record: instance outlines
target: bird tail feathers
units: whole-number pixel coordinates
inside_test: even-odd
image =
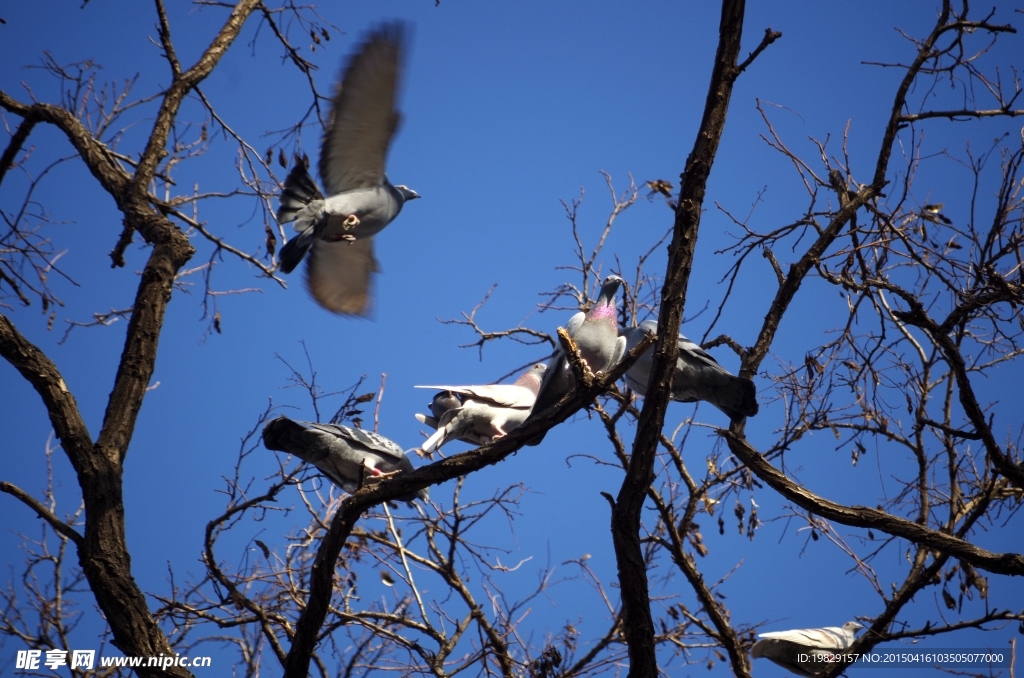
[[[271,421],[264,427],[262,435],[264,444],[268,449],[293,454],[297,446],[301,447],[303,443],[303,437],[307,429],[301,424],[282,416]]]
[[[723,388],[718,389],[708,401],[724,413],[731,419],[735,420],[745,417],[752,417],[758,413],[759,408],[756,398],[756,387],[751,380],[729,375],[729,383]]]
[[[428,453],[431,453],[446,442],[445,437],[448,431],[446,426],[440,428],[422,444],[421,449]]]
[[[295,220],[298,213],[315,200],[324,200],[323,196],[303,163],[297,163],[285,180],[282,192],[279,198],[279,208],[277,214],[278,223],[285,223]],[[304,231],[303,225],[297,223],[296,228]]]
[[[313,229],[308,229],[303,231],[296,237],[289,240],[282,248],[279,253],[279,268],[284,273],[289,273],[295,269],[305,256],[316,240],[316,237]]]

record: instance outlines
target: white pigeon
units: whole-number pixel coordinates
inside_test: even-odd
[[[680,333],[678,339],[678,355],[672,383],[672,399],[681,402],[707,401],[734,420],[757,415],[756,387],[751,380],[734,376],[726,370],[709,354]],[[654,347],[650,346],[626,373],[625,380],[628,386],[639,395],[645,396],[653,363]],[[657,320],[646,320],[636,328],[624,329],[619,333],[627,339],[626,352],[631,351],[646,334],[655,334],[657,330]]]
[[[423,451],[432,452],[452,439],[460,439],[473,444],[485,444],[498,437],[502,437],[522,424],[528,416],[538,393],[546,368],[544,364],[535,364],[512,384],[498,384],[474,386],[416,386],[416,388],[430,388],[454,394],[462,404],[449,409],[438,417],[435,408],[437,397],[432,404],[433,417],[417,414],[418,420],[437,429],[422,445]]]
[[[856,632],[864,626],[852,621],[846,623],[841,627],[829,627],[762,633],[757,636],[762,639],[754,644],[751,650],[751,658],[765,658],[797,675],[812,678],[825,670],[830,665],[822,661],[815,661],[812,657],[820,657],[848,649],[854,642]],[[800,658],[801,653],[808,657]]]
[[[281,416],[267,423],[262,434],[264,445],[271,450],[286,452],[312,464],[346,492],[353,493],[365,484],[413,470],[412,463],[397,443],[374,432],[339,425],[297,421]],[[398,497],[399,501],[411,502],[414,498],[426,502],[430,497],[425,487],[412,495]]]
[[[626,338],[618,335],[616,294],[623,281],[619,276],[610,275],[604,281],[598,297],[593,307],[588,312],[580,312],[571,317],[566,326],[566,332],[575,342],[583,359],[593,373],[607,372],[620,362],[626,350]],[[534,406],[534,412],[542,412],[555,404],[575,386],[576,378],[572,368],[559,344],[547,365],[547,370]],[[537,445],[544,439],[543,433],[526,444]]]
[[[298,235],[287,242],[280,252],[280,270],[289,274],[307,254],[307,285],[315,301],[326,309],[339,314],[367,315],[372,305],[371,277],[379,268],[374,255],[373,237],[397,217],[405,202],[420,196],[405,186],[392,186],[384,171],[389,146],[400,119],[395,100],[400,81],[405,30],[402,23],[385,24],[373,31],[352,57],[334,96],[330,122],[322,138],[319,171],[328,197],[324,198],[302,161],[293,168],[284,182],[277,218],[280,223],[293,222]]]

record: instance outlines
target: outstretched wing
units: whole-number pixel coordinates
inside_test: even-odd
[[[310,292],[319,304],[330,311],[342,314],[367,315],[372,308],[372,274],[380,269],[374,255],[373,236],[350,242],[343,241],[333,242],[318,240],[313,244],[307,260],[307,284]]]
[[[481,401],[487,401],[502,407],[530,409],[533,405],[535,396],[529,389],[511,384],[494,384],[490,385],[462,386],[415,386],[415,388],[428,388],[456,393]]]
[[[399,124],[400,114],[396,108],[396,94],[400,82],[406,29],[403,23],[396,22],[382,25],[373,31],[349,63],[335,94],[330,122],[322,140],[319,170],[328,195],[333,196],[348,190],[377,185],[384,181],[385,163],[390,141]]]

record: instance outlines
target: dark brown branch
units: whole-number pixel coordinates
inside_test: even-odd
[[[104,144],[95,138],[75,116],[63,108],[55,105],[39,103],[28,105],[16,100],[0,90],[0,107],[24,118],[33,118],[56,126],[65,134],[89,170],[105,190],[120,204],[120,199],[130,178]]]
[[[169,642],[148,609],[147,601],[132,576],[126,540],[122,491],[124,460],[141,405],[154,370],[158,342],[176,275],[196,251],[182,231],[151,206],[148,190],[160,161],[166,156],[166,143],[183,100],[214,68],[260,0],[244,0],[234,7],[229,17],[195,65],[175,79],[164,93],[147,145],[131,178],[116,158],[69,110],[48,104],[24,105],[0,91],[0,107],[17,115],[53,124],[63,131],[88,168],[124,214],[125,230],[112,258],[117,265],[132,231],[138,231],[153,247],[139,283],[114,384],[97,441],[94,446],[71,395],[55,367],[40,350],[21,337],[7,319],[0,315],[0,353],[25,376],[41,395],[59,438],[77,473],[85,507],[85,532],[79,544],[79,561],[113,634],[113,644],[128,655],[151,656],[173,654]],[[168,672],[140,669],[140,675],[192,675],[181,667],[169,667]],[[169,36],[165,20],[160,28],[166,49]]]
[[[960,430],[932,420],[927,418],[922,418],[919,423],[923,426],[929,426],[938,429],[947,434],[956,437],[973,440],[981,440],[983,436],[975,432],[969,432]]]
[[[238,35],[245,22],[254,10],[261,5],[261,0],[241,0],[233,9],[226,22],[194,65],[175,79],[165,93],[150,135],[131,183],[133,194],[142,195],[153,178],[159,163],[166,154],[166,144],[175,118],[186,95],[209,75]],[[149,235],[142,233],[149,240]]]
[[[894,315],[901,320],[925,330],[942,352],[955,377],[959,394],[959,400],[978,437],[982,441],[994,467],[1004,476],[1018,487],[1024,489],[1024,464],[1015,462],[1004,454],[978,401],[968,373],[968,368],[957,344],[943,329],[929,317],[919,302],[915,302],[910,312],[895,312]],[[881,286],[883,281],[870,281]],[[885,286],[892,290],[892,285]]]
[[[1014,117],[1024,114],[1024,110],[1016,109],[974,110],[965,109],[954,111],[930,111],[913,114],[906,114],[899,116],[898,120],[902,123],[908,123],[926,119],[937,118],[946,118],[953,120],[960,118],[981,118],[1001,116]]]
[[[92,448],[92,439],[78,409],[77,404],[56,366],[42,351],[23,336],[6,316],[0,314],[0,355],[19,371],[40,396],[46,409],[55,433],[65,450],[87,450]]]
[[[39,120],[37,116],[33,114],[29,114],[22,121],[13,135],[9,144],[0,158],[0,184],[1,186],[7,171],[14,166],[15,158],[20,151],[32,130]]]
[[[11,483],[5,481],[0,483],[0,491],[10,494],[20,500],[35,512],[41,518],[51,525],[54,530],[71,540],[77,545],[81,544],[83,537],[73,527],[62,521],[33,497]]]
[[[722,432],[733,454],[760,479],[791,501],[819,516],[849,526],[878,530],[962,560],[978,568],[997,574],[1024,576],[1024,555],[1013,553],[992,553],[951,535],[930,529],[920,524],[890,514],[880,510],[859,506],[850,507],[830,501],[811,492],[793,481],[775,467],[742,437],[731,431]]]
[[[765,49],[777,40],[782,37],[782,32],[774,31],[769,27],[765,29],[765,34],[757,48],[737,67],[737,75],[742,73]]]
[[[906,100],[907,94],[924,64],[930,59],[934,58],[934,45],[946,29],[950,14],[950,3],[944,2],[941,12],[930,35],[918,45],[918,52],[912,64],[908,67],[895,96],[890,115],[880,147],[872,184],[878,192],[885,184],[888,165],[899,129],[902,123],[900,119]]]
[[[654,462],[670,394],[670,386],[678,351],[677,341],[695,249],[707,182],[723,132],[734,82],[741,72],[737,65],[741,41],[745,4],[743,0],[724,0],[720,19],[719,42],[700,128],[680,180],[680,191],[661,303],[651,375],[628,468],[612,512],[611,526],[623,606],[623,627],[630,658],[629,678],[655,678],[658,673],[646,569],[639,536],[642,509],[654,474]],[[742,676],[750,671],[747,657],[728,648],[732,669]]]
[[[365,487],[342,501],[318,550],[310,576],[309,599],[296,624],[296,631],[285,665],[285,678],[306,678],[320,629],[326,617],[334,587],[335,564],[348,537],[359,518],[371,507],[396,498],[413,494],[420,489],[458,477],[497,463],[518,451],[529,441],[570,417],[615,383],[650,346],[653,338],[645,337],[615,368],[590,386],[573,390],[551,408],[528,419],[524,424],[507,435],[477,449],[455,455],[380,484]]]
[[[55,432],[78,475],[86,511],[85,533],[78,542],[79,561],[100,607],[104,612],[113,633],[113,644],[127,655],[150,656],[172,653],[169,643],[150,613],[143,594],[132,577],[126,541],[122,495],[121,455],[103,455],[94,445],[77,408],[75,400],[56,367],[42,351],[22,336],[5,316],[0,315],[0,354],[17,369],[36,390],[45,405]],[[166,675],[189,676],[189,672],[178,667],[170,667]],[[141,671],[140,675],[158,675],[153,671]]]

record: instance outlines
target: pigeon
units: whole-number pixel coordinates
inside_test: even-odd
[[[812,629],[802,629],[758,634],[761,639],[755,643],[751,650],[751,658],[763,657],[799,676],[812,677],[822,673],[830,664],[821,660],[815,661],[812,657],[820,657],[847,649],[854,643],[856,631],[864,627],[860,623],[850,621],[839,627],[828,627]],[[800,654],[809,655],[801,661]]]
[[[430,416],[418,413],[414,415],[417,420],[436,430],[440,425],[440,421],[448,411],[462,407],[462,401],[453,391],[438,391],[428,406],[431,412]],[[486,444],[492,440],[492,436],[478,434],[474,431],[465,431],[458,439],[473,445],[479,446]]]
[[[268,449],[289,453],[315,466],[333,482],[349,493],[353,493],[366,484],[380,481],[388,477],[413,470],[412,463],[399,445],[393,441],[370,431],[334,424],[324,424],[292,420],[281,415],[267,424],[262,432],[264,444]],[[426,487],[412,494],[397,498],[410,504],[415,498],[425,502],[430,498]]]
[[[535,364],[512,384],[500,384],[476,386],[416,386],[422,388],[442,389],[442,393],[435,397],[431,404],[433,417],[417,414],[418,420],[437,429],[422,445],[423,451],[432,452],[450,440],[458,439],[478,445],[490,442],[495,438],[503,436],[523,423],[531,411],[547,367],[543,364]],[[437,416],[437,411],[450,401],[443,396],[446,392],[456,395],[459,404]]]
[[[567,334],[573,338],[585,362],[593,373],[609,371],[620,361],[625,352],[626,338],[618,336],[616,294],[623,281],[619,276],[611,275],[605,279],[595,304],[589,311],[576,313],[566,325]],[[559,345],[549,361],[542,385],[533,408],[533,412],[541,412],[551,407],[574,388],[576,379],[571,365]],[[526,444],[537,445],[544,439],[543,433]]]
[[[321,307],[338,314],[367,315],[371,306],[371,277],[379,268],[374,254],[373,237],[398,216],[405,202],[421,197],[413,190],[389,182],[384,170],[389,144],[401,118],[394,101],[400,80],[405,29],[402,23],[384,24],[372,32],[350,61],[336,92],[329,124],[322,139],[319,170],[328,198],[321,192],[309,174],[306,161],[297,163],[285,180],[277,216],[278,223],[293,222],[298,235],[286,243],[280,253],[280,271],[290,274],[304,257],[307,261],[307,282],[310,293]]]
[[[707,401],[734,420],[757,415],[756,387],[751,380],[734,376],[726,370],[709,354],[680,333],[678,340],[678,355],[672,385],[672,399],[681,402]],[[625,380],[628,386],[639,395],[644,396],[649,382],[654,353],[652,345],[626,373]],[[621,330],[620,334],[626,338],[626,351],[632,350],[646,334],[656,334],[657,320],[645,320],[639,327]]]

